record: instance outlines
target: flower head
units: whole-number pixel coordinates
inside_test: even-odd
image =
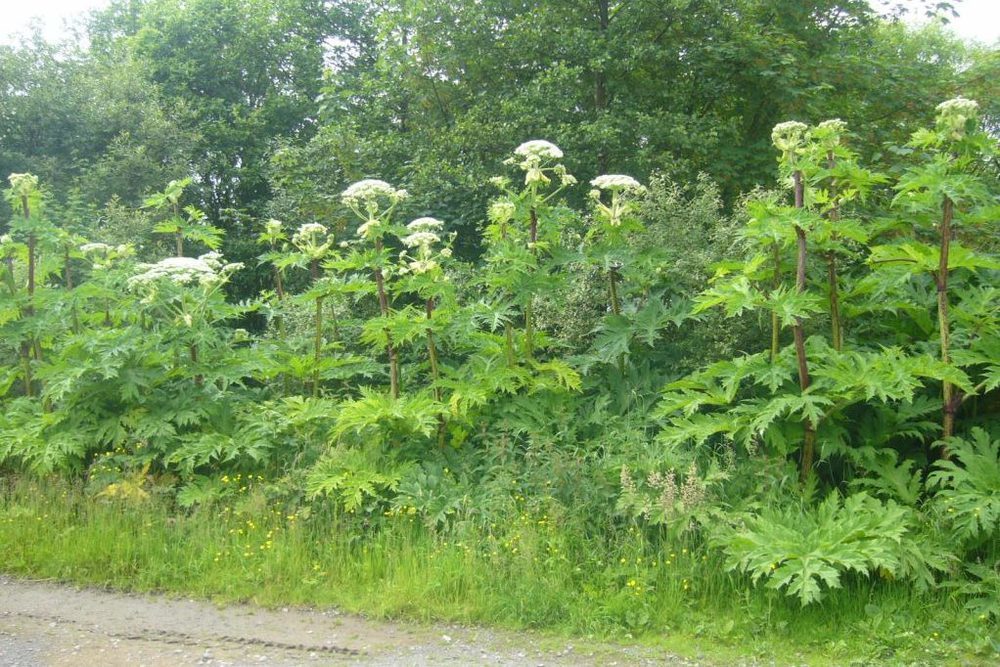
[[[218,282],[220,277],[215,268],[201,259],[185,257],[170,257],[153,264],[141,265],[144,272],[131,277],[128,281],[129,286],[133,287],[145,285],[163,280],[167,280],[177,284],[188,284],[197,283],[203,285],[208,285]]]
[[[37,192],[39,185],[39,180],[37,176],[29,173],[11,173],[8,178],[11,185],[12,195],[18,198],[29,196]]]
[[[568,174],[564,166],[560,164],[550,165],[550,161],[559,159],[563,157],[563,153],[556,145],[544,140],[530,140],[519,145],[514,151],[514,156],[504,162],[511,164],[517,164],[525,173],[525,185],[546,185],[552,181],[546,172],[550,171],[559,176],[562,186],[572,185],[576,179]]]
[[[632,177],[627,175],[606,174],[598,176],[591,180],[590,184],[599,190],[622,191],[640,193],[645,191],[645,187]]]
[[[369,209],[373,204],[377,211],[377,202],[379,198],[386,198],[393,204],[409,196],[405,190],[397,190],[385,181],[374,179],[364,179],[349,186],[340,196],[343,203],[354,208],[364,207]]]
[[[773,143],[776,148],[786,154],[790,154],[795,152],[803,146],[808,128],[806,124],[796,121],[788,121],[777,124],[773,129],[771,137]]]
[[[563,153],[557,146],[550,142],[543,140],[530,140],[519,145],[514,151],[515,155],[527,158],[535,158],[539,160],[546,159],[559,159],[563,157]]]
[[[847,123],[839,119],[829,119],[818,124],[813,130],[811,134],[814,139],[818,142],[824,150],[831,151],[839,145],[842,137],[847,132]]]
[[[969,123],[977,120],[979,107],[978,102],[960,96],[943,102],[936,107],[938,113],[936,125],[952,139],[961,139],[965,134]]]
[[[435,233],[428,231],[417,231],[402,238],[402,243],[409,248],[428,248],[435,243],[440,242],[440,237]]]
[[[513,202],[506,200],[499,200],[494,202],[489,206],[488,213],[489,219],[495,223],[500,225],[505,224],[511,220],[514,216],[517,208]]]
[[[442,228],[444,224],[442,221],[432,217],[422,217],[414,220],[407,224],[408,229],[414,232],[428,232]]]
[[[223,267],[224,263],[221,253],[215,251],[211,251],[198,257],[198,259],[214,270],[217,271]]]
[[[292,237],[292,242],[301,252],[306,254],[311,259],[315,260],[320,258],[327,252],[332,242],[329,238],[324,239],[328,231],[324,225],[317,223],[303,223]]]
[[[80,252],[86,255],[106,255],[113,249],[110,245],[103,243],[93,242],[84,244],[79,247]]]

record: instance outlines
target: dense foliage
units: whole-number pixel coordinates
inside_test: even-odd
[[[736,591],[763,584],[803,606],[821,604],[839,588],[870,580],[920,595],[949,589],[988,641],[1000,617],[1000,393],[1000,192],[995,109],[962,96],[937,104],[955,86],[961,62],[971,92],[996,68],[995,54],[968,54],[941,32],[914,34],[879,20],[863,2],[706,2],[703,11],[660,15],[674,4],[595,2],[590,15],[567,3],[393,3],[389,8],[349,3],[149,0],[114,4],[90,23],[91,50],[62,60],[41,42],[0,53],[0,62],[38,87],[2,102],[0,165],[17,166],[5,193],[10,219],[0,240],[0,469],[24,474],[77,476],[97,499],[135,505],[159,495],[184,512],[234,504],[250,478],[278,513],[344,522],[352,536],[389,534],[400,517],[418,521],[433,540],[466,540],[482,553],[568,564],[565,541],[596,545],[627,528],[651,563],[694,553],[689,577],[725,563]],[[638,629],[650,623],[641,592],[655,588],[630,572],[605,576],[595,598],[618,589],[611,623]],[[108,96],[87,118],[42,114],[66,77]],[[547,543],[524,547],[517,518],[540,522]],[[77,146],[50,147],[70,124]],[[7,140],[28,125],[37,141]]]

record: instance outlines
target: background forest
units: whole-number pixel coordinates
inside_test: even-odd
[[[581,1],[115,0],[58,45],[30,36],[0,54],[0,174],[11,174],[0,211],[0,547],[4,568],[81,580],[282,602],[335,603],[371,611],[617,635],[680,634],[773,654],[777,641],[845,659],[995,659],[1000,646],[1000,191],[1000,58],[996,49],[966,45],[937,24],[916,31],[859,0]]]

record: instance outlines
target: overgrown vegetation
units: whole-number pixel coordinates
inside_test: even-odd
[[[553,142],[533,138],[494,158],[489,179],[473,166],[460,175],[475,193],[449,216],[452,204],[369,177],[350,183],[348,168],[314,182],[302,163],[324,135],[273,155],[268,216],[229,221],[203,197],[204,179],[178,178],[132,207],[116,199],[95,224],[76,224],[71,199],[28,172],[11,174],[6,196],[12,218],[0,241],[0,467],[6,476],[0,518],[3,562],[12,570],[268,601],[331,602],[398,613],[622,635],[676,629],[725,641],[757,636],[766,652],[793,625],[811,647],[849,658],[996,656],[998,644],[1000,557],[1000,317],[997,142],[977,102],[959,96],[937,105],[934,121],[879,155],[841,119],[779,123],[754,160],[776,157],[779,179],[729,205],[711,177],[599,175],[579,183],[571,166],[595,174],[615,153],[567,155]],[[432,183],[417,159],[412,183]]]

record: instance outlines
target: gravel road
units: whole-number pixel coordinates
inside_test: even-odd
[[[207,602],[100,591],[0,576],[0,665],[7,667],[68,666],[172,667],[186,665],[240,666],[257,665],[392,665],[516,665],[545,666],[568,665],[663,665],[680,666],[708,664],[644,648],[553,640],[538,636],[455,626],[427,626],[377,622],[336,612],[295,609],[267,610],[245,605],[218,607]]]

